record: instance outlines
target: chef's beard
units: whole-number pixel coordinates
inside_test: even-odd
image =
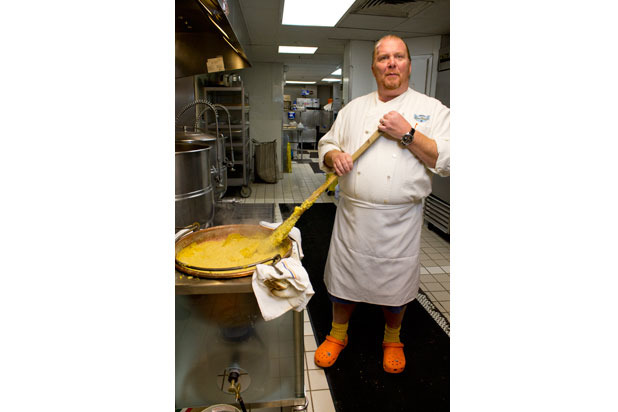
[[[383,83],[385,88],[389,90],[393,90],[398,89],[401,85],[401,78],[402,77],[398,76],[394,79],[386,79]]]

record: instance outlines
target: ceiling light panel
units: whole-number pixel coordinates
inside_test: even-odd
[[[313,81],[300,81],[286,80],[286,84],[314,84],[317,82]]]
[[[340,82],[341,80],[342,79],[332,78],[323,78],[322,81],[331,82]]]
[[[282,21],[283,26],[284,25],[334,27],[341,18],[353,4],[355,0],[313,0],[309,2],[305,0],[285,0]]]
[[[331,75],[341,75],[342,73],[341,68],[338,68],[338,69],[331,73]]]
[[[317,47],[307,47],[287,46],[279,46],[278,52],[281,53],[303,54],[314,54],[317,49]]]

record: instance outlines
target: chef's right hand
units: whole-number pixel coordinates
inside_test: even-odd
[[[348,173],[352,170],[353,166],[352,154],[334,150],[329,153],[331,162],[335,171],[338,176],[342,176]]]

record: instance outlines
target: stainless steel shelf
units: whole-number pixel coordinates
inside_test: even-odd
[[[229,110],[242,110],[249,111],[250,109],[251,108],[247,105],[244,106],[244,107],[241,105],[231,105],[233,106],[224,105],[225,108]]]
[[[211,91],[232,92],[243,92],[243,86],[235,87],[215,86],[213,87],[204,87],[205,92]]]
[[[242,124],[231,124],[230,126],[233,132],[234,131],[240,131],[244,129],[246,130],[250,127],[250,123],[244,123],[244,128]],[[226,132],[227,130],[227,126],[225,123],[223,126],[219,124],[219,131],[222,132]],[[216,125],[214,124],[209,124],[208,126],[208,130],[216,130]]]
[[[252,170],[251,147],[249,115],[250,115],[250,108],[248,104],[248,95],[243,85],[233,87],[204,87],[203,91],[209,101],[222,104],[227,109],[235,113],[231,120],[238,123],[230,125],[233,141],[226,146],[226,153],[234,153],[234,165],[242,166],[242,178],[236,176],[228,177],[227,182],[228,186],[239,186],[248,187],[250,181]],[[230,130],[226,124],[219,124],[219,132],[225,135],[229,135]],[[212,131],[217,129],[216,124],[212,123],[207,126],[207,130]]]

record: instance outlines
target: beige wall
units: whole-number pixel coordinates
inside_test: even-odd
[[[277,150],[278,164],[281,165],[281,143],[283,100],[283,88],[284,82],[283,63],[265,63],[257,62],[252,64],[251,68],[244,69],[239,72],[243,81],[246,90],[249,95],[250,115],[250,135],[252,139],[262,142],[277,140]]]

